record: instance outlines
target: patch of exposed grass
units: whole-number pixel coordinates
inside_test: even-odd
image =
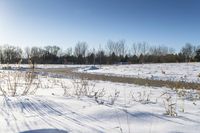
[[[182,88],[189,89],[193,89],[200,90],[200,84],[198,83],[191,83],[180,81],[167,81],[159,80],[145,79],[141,78],[127,77],[122,77],[107,75],[94,74],[88,73],[81,73],[72,71],[76,68],[51,68],[49,69],[45,69],[35,70],[37,71],[50,73],[64,75],[68,76],[72,76],[73,77],[75,75],[79,77],[84,77],[85,79],[92,80],[99,80],[106,81],[117,82],[124,83],[135,84],[145,86],[163,87],[175,88],[179,89]]]

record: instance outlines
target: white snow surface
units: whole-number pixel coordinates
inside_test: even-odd
[[[200,63],[164,63],[160,64],[143,64],[123,65],[102,65],[101,67],[97,65],[100,69],[94,70],[87,69],[86,66],[84,66],[77,71],[81,72],[86,72],[96,74],[111,75],[116,76],[127,77],[146,78],[156,80],[162,80],[177,81],[192,82],[196,82],[200,83]]]
[[[78,97],[74,95],[75,91],[74,85],[71,79],[52,78],[47,76],[40,76],[41,85],[34,95],[10,97],[4,96],[0,96],[0,133],[16,133],[20,132],[35,133],[39,131],[58,133],[66,133],[70,132],[75,133],[100,133],[104,132],[111,133],[161,133],[198,133],[200,129],[200,100],[191,100],[191,97],[197,96],[198,92],[191,90],[186,91],[187,95],[182,99],[178,97],[175,91],[165,87],[161,88],[118,83],[107,82],[103,81],[89,81],[88,84],[89,90],[92,92],[104,89],[105,95],[98,99],[104,103],[102,104],[98,104],[93,97],[83,96]],[[168,92],[173,98],[177,105],[176,111],[178,115],[176,117],[165,115],[165,107],[163,103],[165,98],[161,95]],[[119,92],[119,96],[112,106],[111,102],[114,97],[115,92]],[[65,90],[61,87],[61,83],[68,85],[67,94],[63,95]],[[184,112],[181,111],[181,107],[184,107]],[[148,97],[149,100],[144,100]]]
[[[200,83],[200,63],[195,62],[193,63],[170,63],[150,64],[138,64],[118,65],[96,65],[94,66],[100,69],[90,69],[92,65],[62,65],[46,64],[44,65],[40,64],[36,64],[36,68],[46,69],[49,68],[77,68],[74,70],[80,72],[84,72],[102,75],[108,75],[124,77],[131,77],[147,79],[159,80],[178,81],[189,82]],[[13,64],[9,64],[9,66],[16,67],[21,67],[26,68],[31,66],[28,65],[21,65],[23,64],[17,65]],[[7,66],[7,64],[1,64],[0,68],[6,66]]]
[[[73,64],[69,65],[71,64],[35,64],[35,68],[43,69],[54,68],[87,68],[91,66],[93,65],[85,65]],[[18,67],[24,68],[28,68],[32,67],[32,65],[26,64],[0,64],[0,68],[2,69],[3,67],[7,67],[9,66],[13,68],[20,68]]]

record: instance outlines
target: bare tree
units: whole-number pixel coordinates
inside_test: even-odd
[[[18,62],[21,58],[22,54],[22,49],[21,48],[9,45],[4,45],[3,50],[3,54],[2,54],[4,58],[5,63],[14,63]]]
[[[139,56],[142,52],[142,45],[144,44],[140,43],[133,43],[132,46],[133,55]],[[146,47],[144,45],[143,49],[143,52],[146,52]]]
[[[73,55],[72,54],[72,47],[68,48],[67,47],[66,54],[69,56]]]
[[[172,48],[169,48],[165,46],[152,46],[151,48],[150,46],[149,53],[152,55],[159,56],[163,56],[168,54],[172,54],[176,51]]]
[[[120,41],[116,42],[118,51],[118,56],[125,56],[125,55],[127,51],[125,44],[125,40],[118,40]]]
[[[107,46],[106,44],[107,48],[106,46],[109,55],[113,54],[114,53],[116,54],[114,55],[121,56],[125,56],[125,55],[127,51],[125,44],[125,40],[120,40],[115,42],[110,40],[107,42]]]
[[[102,61],[101,57],[102,58],[101,54],[102,48],[101,49],[101,44],[99,44],[99,50],[98,48],[99,58],[99,63],[101,68],[101,59]]]
[[[189,43],[184,44],[186,45],[181,49],[182,54],[185,56],[185,60],[186,62],[190,62],[191,59],[194,54],[195,51],[193,50],[195,49],[193,45]]]
[[[138,45],[135,43],[133,43],[132,46],[132,54],[137,56],[138,54]]]
[[[53,45],[55,46],[46,46],[45,48],[46,52],[47,52],[53,55],[58,55],[58,53],[60,49],[60,47]]]
[[[41,56],[42,58],[45,52],[44,49],[37,47],[32,47],[31,50],[30,59],[32,60],[30,60],[33,65],[33,68],[35,68],[35,63],[39,63],[40,62],[41,64],[40,60]]]
[[[3,63],[3,49],[1,45],[0,48],[0,63]]]
[[[93,62],[94,66],[96,62],[95,61],[96,55],[96,51],[94,47],[93,50],[94,55]]]
[[[43,55],[44,51],[42,48],[36,47],[32,47],[31,50],[31,57],[41,57]]]
[[[107,42],[106,48],[108,52],[109,56],[110,55],[114,52],[116,51],[114,50],[115,48],[114,44],[115,46],[115,42],[114,42],[110,40]]]
[[[141,46],[141,52],[143,55],[147,55],[146,54],[149,48],[148,44],[145,42],[144,42],[140,44]]]
[[[142,47],[142,43],[137,43],[138,47],[137,45],[138,49],[138,54],[139,56],[142,52],[141,51]]]
[[[174,54],[175,53],[175,49],[173,48],[169,48],[169,54]]]
[[[29,47],[27,47],[23,50],[25,51],[25,55],[28,60],[30,59],[31,51]]]
[[[75,47],[75,48],[74,52],[75,56],[79,57],[77,56],[81,56],[85,58],[87,50],[88,50],[88,46],[86,42],[78,42]]]

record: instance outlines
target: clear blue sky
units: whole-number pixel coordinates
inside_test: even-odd
[[[77,41],[87,41],[91,48],[100,45],[100,43],[104,46],[109,39],[116,40],[125,39],[127,44],[131,44],[133,42],[147,42],[153,45],[164,45],[178,49],[183,46],[186,42],[190,42],[196,45],[200,43],[200,0],[0,0],[0,44],[9,44],[21,46],[32,46],[57,45],[63,48],[66,48],[75,45]]]

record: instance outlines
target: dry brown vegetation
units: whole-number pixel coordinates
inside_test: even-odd
[[[141,85],[146,86],[162,87],[166,87],[180,89],[193,89],[200,90],[200,84],[198,83],[191,83],[180,81],[168,81],[158,80],[146,79],[130,77],[120,77],[108,75],[103,75],[95,74],[85,73],[73,72],[74,68],[49,68],[51,69],[46,69],[36,70],[38,71],[47,72],[45,73],[50,73],[67,76],[71,76],[75,75],[78,77],[83,77],[87,79],[88,80],[98,80],[107,81],[116,82],[125,83]]]

